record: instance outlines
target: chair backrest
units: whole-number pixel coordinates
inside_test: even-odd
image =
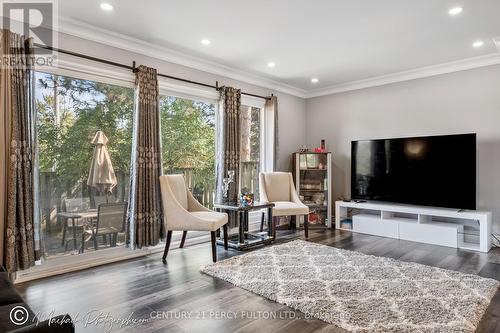
[[[122,202],[120,203],[115,203],[103,204],[99,205],[98,211],[97,228],[96,232],[99,233],[99,229],[113,229],[117,232],[125,232],[125,222],[127,206],[127,202]]]
[[[291,190],[293,190],[293,183],[290,183],[291,178],[291,174],[287,172],[262,172],[260,175],[262,184],[267,195],[267,197],[270,202],[283,201],[291,201]]]
[[[175,198],[184,209],[188,210],[188,196],[187,189],[183,175],[176,174],[174,175],[170,175],[164,176],[167,180],[168,186],[170,187],[171,191]]]
[[[71,199],[65,199],[64,201],[65,207],[65,211],[68,212],[76,213],[81,212],[88,211],[90,207],[90,198],[73,198]]]
[[[106,196],[95,196],[93,197],[95,208],[97,208],[100,206],[98,205],[109,203],[116,203],[117,201],[115,196],[111,195],[107,198]]]

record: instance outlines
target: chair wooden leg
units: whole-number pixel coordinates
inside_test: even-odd
[[[263,232],[264,228],[264,224],[265,214],[266,213],[262,212],[261,217],[260,233],[261,232]]]
[[[185,243],[185,240],[187,235],[187,231],[183,231],[182,237],[181,239],[180,248],[183,248]]]
[[[167,235],[165,247],[162,259],[164,263],[165,261],[166,263],[166,258],[168,253],[171,240],[172,235],[172,231],[170,229],[168,232],[167,230]]]
[[[228,250],[228,227],[226,223],[223,227],[223,233],[224,249],[227,250]]]
[[[305,215],[304,218],[304,226],[305,238],[308,239],[308,226],[309,224],[308,219],[308,215]]]
[[[211,237],[212,255],[212,259],[214,263],[217,261],[216,241],[216,233],[215,231],[211,231]]]
[[[289,225],[289,230],[291,230],[296,227],[296,217],[297,216],[294,215],[290,216]]]

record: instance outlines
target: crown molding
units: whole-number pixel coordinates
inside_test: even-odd
[[[302,89],[280,82],[228,66],[190,55],[168,48],[160,46],[128,36],[103,29],[72,19],[60,17],[59,26],[59,32],[107,45],[150,57],[202,71],[236,80],[257,86],[303,98],[305,97],[306,91]]]
[[[423,78],[456,72],[494,65],[500,64],[500,52],[486,55],[440,64],[390,74],[361,80],[349,82],[328,87],[313,90],[307,92],[305,98],[311,98],[334,94],[384,85]]]
[[[312,90],[306,90],[228,66],[180,52],[169,48],[160,46],[135,38],[103,29],[66,17],[60,17],[59,24],[59,32],[96,42],[150,57],[243,82],[275,91],[284,93],[306,99],[373,87],[456,72],[500,64],[500,40],[495,38],[494,40],[499,52],[481,56],[403,71],[355,81],[348,82]]]

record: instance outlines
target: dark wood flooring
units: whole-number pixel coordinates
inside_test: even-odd
[[[162,264],[161,253],[142,258],[117,263],[22,284],[16,286],[35,313],[49,314],[70,313],[72,317],[77,319],[77,332],[200,332],[204,333],[243,332],[275,333],[344,332],[340,329],[318,320],[304,318],[300,313],[222,281],[200,273],[199,267],[211,262],[210,242],[171,251],[168,256],[168,264]],[[493,249],[487,254],[339,231],[317,231],[310,231],[310,241],[373,255],[388,257],[494,278],[500,280],[500,249]],[[497,292],[477,332],[500,332],[500,292]],[[280,243],[303,236],[303,232],[285,231],[279,233]],[[224,251],[222,247],[218,247],[219,260],[242,253],[232,250]],[[121,321],[128,318],[148,320],[136,326]]]

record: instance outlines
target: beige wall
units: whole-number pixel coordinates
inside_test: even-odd
[[[215,85],[215,81],[219,81],[219,85],[227,85],[239,88],[246,92],[261,95],[267,96],[272,93],[278,97],[279,121],[279,141],[278,166],[279,170],[288,170],[290,166],[290,157],[293,152],[297,150],[299,146],[305,143],[305,100],[301,98],[269,89],[249,84],[239,81],[171,63],[113,47],[68,35],[64,34],[60,34],[59,39],[59,48],[82,53],[96,57],[99,57],[116,62],[132,65],[132,61],[136,61],[137,65],[144,65],[156,68],[161,73]]]
[[[431,135],[470,132],[477,132],[478,144],[477,163],[478,169],[477,208],[494,211],[494,229],[500,232],[500,65],[471,70],[371,88],[310,99],[306,101],[307,117],[307,141],[309,145],[317,145],[322,138],[326,139],[328,148],[333,152],[334,164],[334,196],[350,196],[350,140],[407,136]]]

